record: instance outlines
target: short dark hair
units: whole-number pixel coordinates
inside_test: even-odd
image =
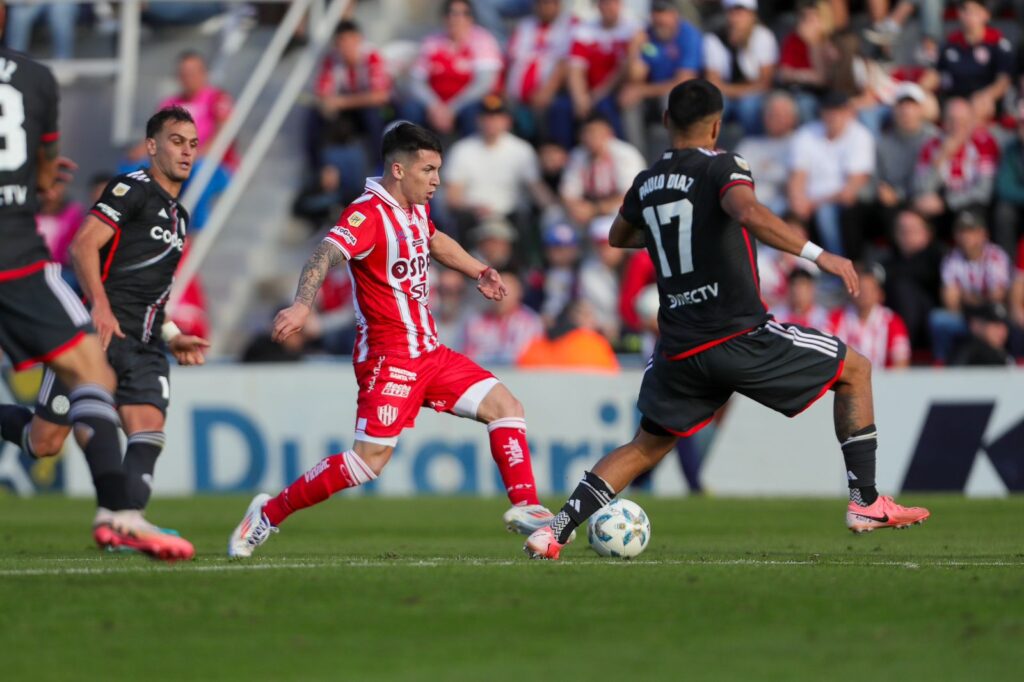
[[[693,126],[709,117],[721,114],[724,108],[724,103],[721,91],[713,84],[704,79],[692,79],[675,86],[669,94],[667,110],[669,120],[676,129],[681,132],[687,131]]]
[[[206,58],[202,53],[194,49],[186,49],[178,54],[177,61],[178,64],[190,59],[198,59],[206,66]]]
[[[151,116],[146,125],[146,138],[154,138],[162,130],[164,125],[167,121],[178,122],[185,122],[195,124],[193,117],[187,110],[180,106],[175,105],[162,109]]]
[[[445,0],[445,1],[442,7],[442,16],[447,16],[449,13],[453,5],[458,4],[466,5],[469,10],[470,15],[475,21],[477,16],[475,8],[471,0]]]
[[[336,38],[346,33],[354,32],[357,33],[361,33],[361,30],[359,26],[355,21],[348,19],[341,21],[337,26],[334,32],[334,37]]]
[[[386,165],[390,164],[396,155],[414,154],[422,150],[434,151],[440,154],[442,150],[441,141],[435,133],[423,127],[407,121],[398,121],[385,130],[381,146],[381,155]]]

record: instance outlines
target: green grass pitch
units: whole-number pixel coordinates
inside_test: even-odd
[[[838,500],[636,499],[652,516],[653,539],[646,553],[632,562],[599,558],[586,548],[585,537],[565,551],[562,563],[528,562],[521,552],[522,539],[506,534],[499,523],[504,501],[457,498],[379,499],[341,496],[297,515],[248,563],[230,562],[223,556],[227,535],[243,513],[247,497],[155,500],[150,517],[180,530],[197,545],[197,561],[170,566],[135,555],[104,554],[91,547],[89,502],[52,497],[20,500],[0,496],[0,680],[530,680],[1001,680],[1020,679],[1024,634],[1024,499],[982,500],[928,496],[900,500],[931,506],[933,517],[921,527],[854,537],[843,528],[844,504]]]

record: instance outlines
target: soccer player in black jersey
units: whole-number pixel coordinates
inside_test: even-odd
[[[164,309],[184,246],[188,214],[176,201],[182,184],[189,176],[198,140],[193,119],[183,108],[170,108],[157,113],[148,121],[146,142],[152,167],[112,178],[70,245],[72,258],[79,280],[92,307],[92,319],[101,345],[116,375],[116,405],[128,441],[123,464],[124,498],[115,511],[100,501],[94,525],[94,538],[99,545],[133,545],[109,530],[117,520],[129,519],[134,527],[173,547],[172,558],[190,558],[194,552],[187,540],[165,538],[161,529],[146,522],[141,513],[148,503],[156,460],[164,445],[163,429],[169,398],[169,369],[165,351],[168,347],[181,365],[202,364],[206,340],[181,333],[172,322],[164,323]],[[0,408],[4,437],[18,444],[32,456],[43,457],[58,453],[71,428],[68,410],[68,389],[59,376],[48,369],[43,378],[34,416],[26,407],[6,406]]]
[[[689,436],[704,426],[735,391],[790,417],[798,415],[829,390],[835,391],[835,430],[845,458],[850,494],[845,523],[855,533],[886,527],[903,527],[924,521],[930,513],[923,508],[904,508],[875,490],[875,456],[877,437],[873,413],[869,361],[838,339],[814,329],[774,321],[760,297],[755,240],[816,262],[823,271],[839,276],[851,295],[859,288],[852,262],[808,242],[756,200],[751,166],[739,155],[714,151],[721,125],[723,102],[720,90],[705,80],[690,80],[672,89],[664,119],[674,145],[650,168],[637,176],[610,231],[610,244],[623,248],[647,248],[655,265],[660,299],[659,322],[660,340],[644,376],[637,404],[643,419],[634,440],[610,453],[587,473],[551,525],[530,535],[524,550],[533,558],[557,559],[573,530],[640,474],[656,465],[681,437]]]

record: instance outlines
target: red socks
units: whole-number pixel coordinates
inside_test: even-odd
[[[528,505],[539,504],[526,435],[526,424],[524,419],[511,417],[496,420],[487,425],[492,456],[498,467],[510,501],[515,505]]]
[[[338,491],[363,484],[377,477],[369,467],[353,450],[326,457],[281,492],[278,496],[268,501],[263,509],[263,513],[273,525],[277,526],[295,511],[315,505],[325,500]]]

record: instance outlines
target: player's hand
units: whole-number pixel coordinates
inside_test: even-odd
[[[171,339],[168,346],[178,363],[183,366],[200,365],[205,364],[205,359],[203,350],[209,347],[210,343],[207,340],[197,336],[183,334],[179,334]]]
[[[46,200],[57,200],[57,195],[56,185],[59,183],[70,183],[73,179],[73,171],[78,169],[78,164],[68,157],[60,156],[55,160],[56,172],[53,182],[49,187],[41,188],[38,193],[41,199]]]
[[[816,261],[816,263],[820,269],[826,272],[840,277],[847,291],[851,296],[855,296],[859,295],[859,280],[852,262],[848,259],[826,251],[821,254]]]
[[[272,333],[272,340],[280,344],[289,337],[302,329],[310,312],[310,307],[303,303],[297,302],[291,306],[281,311],[275,316]]]
[[[487,300],[501,301],[508,293],[507,289],[503,282],[499,273],[493,268],[488,267],[478,278],[477,288]]]
[[[122,339],[126,337],[120,326],[109,305],[103,305],[101,306],[93,306],[92,311],[92,320],[97,333],[99,336],[103,350],[106,351],[110,344],[112,337],[115,336]]]

